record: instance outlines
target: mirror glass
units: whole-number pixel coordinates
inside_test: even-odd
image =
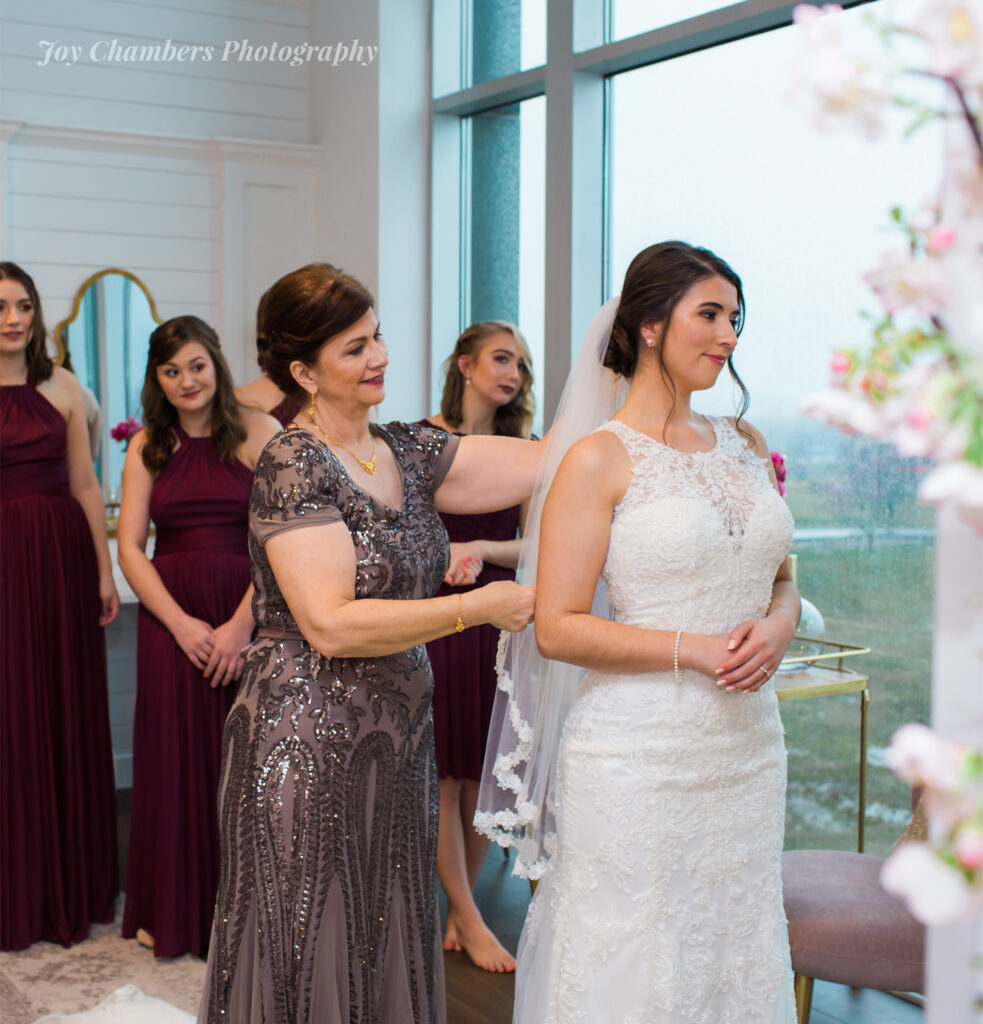
[[[140,394],[146,365],[148,337],[160,321],[152,296],[139,278],[125,270],[111,268],[94,275],[84,282],[76,295],[71,318],[57,325],[55,331],[59,362],[63,362],[67,351],[70,365],[81,383],[93,392],[101,408],[100,443],[95,465],[97,475],[110,502],[117,502],[126,443],[112,440],[110,432],[115,425],[130,417],[140,419]]]

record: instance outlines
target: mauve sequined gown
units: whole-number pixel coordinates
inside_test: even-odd
[[[433,681],[425,645],[377,658],[325,658],[304,641],[280,593],[265,554],[265,540],[279,532],[341,521],[349,528],[357,554],[356,598],[421,599],[435,594],[448,565],[448,540],[432,499],[452,460],[459,439],[435,430],[397,423],[371,428],[378,444],[391,447],[403,476],[403,509],[382,505],[357,487],[325,444],[305,429],[286,429],[269,442],[257,465],[250,511],[250,555],[259,635],[249,650],[239,695],[226,723],[220,796],[221,876],[200,1023],[269,1024],[442,1024],[445,1018],[435,867],[438,805],[431,705]]]

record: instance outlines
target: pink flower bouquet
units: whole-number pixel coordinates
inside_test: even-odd
[[[133,417],[129,417],[121,421],[111,428],[110,433],[112,439],[118,442],[126,443],[142,429],[142,424]]]
[[[880,878],[884,888],[903,899],[914,916],[930,925],[977,916],[983,908],[983,755],[955,740],[944,739],[922,724],[907,724],[897,731],[887,752],[887,761],[902,780],[925,788],[924,804],[929,827],[928,841],[903,843],[886,862]]]

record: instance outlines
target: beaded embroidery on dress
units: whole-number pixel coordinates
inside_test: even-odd
[[[726,693],[696,671],[685,671],[678,686],[670,672],[610,676],[592,671],[585,676],[565,724],[556,780],[557,845],[530,908],[518,952],[515,1024],[794,1024],[795,1014],[781,876],[786,771],[783,732],[772,681],[753,694]],[[632,480],[614,515],[603,574],[618,622],[655,629],[717,634],[765,614],[775,575],[791,544],[792,518],[760,461],[727,419],[712,419],[717,445],[706,453],[679,453],[615,419],[602,426],[620,438],[633,462]]]

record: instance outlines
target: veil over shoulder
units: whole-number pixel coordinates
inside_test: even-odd
[[[497,662],[498,688],[494,704],[474,825],[476,829],[501,845],[517,848],[516,874],[534,879],[541,876],[556,842],[552,795],[555,769],[564,720],[586,670],[543,658],[538,652],[533,625],[521,632],[501,634]],[[521,583],[535,585],[543,502],[565,453],[575,442],[609,420],[627,398],[628,382],[602,365],[620,297],[613,297],[598,311],[588,328],[559,404],[531,501],[518,563]],[[611,617],[605,586],[599,581],[594,597],[593,614]]]

